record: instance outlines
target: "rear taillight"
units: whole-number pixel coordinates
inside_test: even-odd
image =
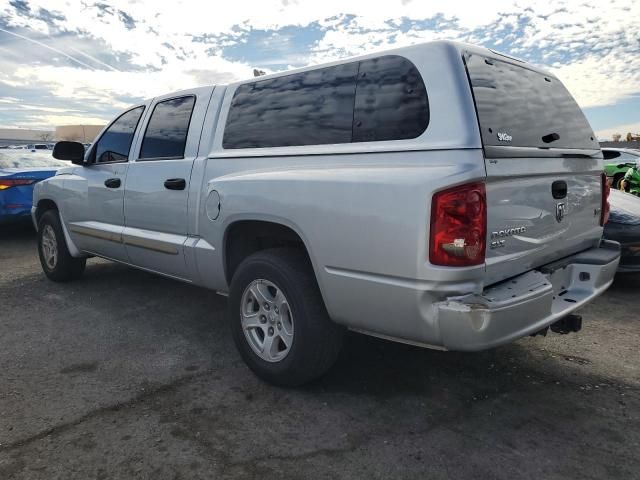
[[[11,178],[7,179],[0,179],[0,190],[4,190],[16,186],[20,186],[29,185],[35,183],[35,179],[26,179]]]
[[[610,211],[609,194],[610,196],[610,186],[605,173],[603,172],[601,175],[601,208],[600,225],[603,226],[608,222]]]
[[[482,264],[485,259],[487,219],[486,214],[486,198],[485,185],[481,183],[474,183],[451,188],[434,194],[432,200],[430,232],[429,259],[432,264],[446,266],[469,266]]]

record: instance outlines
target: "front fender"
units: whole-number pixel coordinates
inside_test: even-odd
[[[81,257],[86,256],[77,248],[70,235],[65,221],[63,208],[64,202],[60,201],[64,192],[64,187],[65,175],[56,175],[39,182],[34,187],[32,211],[31,209],[32,220],[37,231],[38,229],[38,217],[40,214],[40,210],[45,202],[50,205],[53,204],[58,212],[68,250],[71,256],[76,257]]]

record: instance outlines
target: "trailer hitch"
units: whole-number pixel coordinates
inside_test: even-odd
[[[534,337],[539,335],[546,336],[549,330],[555,333],[562,334],[566,334],[580,331],[582,327],[582,319],[581,315],[569,314],[549,326],[537,331],[530,335],[530,336]]]
[[[582,315],[570,314],[550,325],[550,329],[555,333],[563,334],[567,334],[573,332],[577,332],[581,330],[582,326]]]

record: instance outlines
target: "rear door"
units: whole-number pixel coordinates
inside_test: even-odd
[[[600,224],[602,155],[592,130],[578,105],[558,79],[524,63],[498,55],[490,56],[467,52],[464,57],[474,97],[484,148],[487,177],[487,249],[486,260],[488,283],[496,282],[596,245],[600,239],[602,230]]]
[[[125,228],[123,234],[123,240],[131,263],[140,267],[182,279],[191,280],[191,275],[185,259],[184,244],[188,237],[188,200],[192,169],[197,152],[203,120],[213,87],[206,87],[155,98],[150,108],[139,144],[136,149],[135,161],[130,164],[125,187],[124,206]]]

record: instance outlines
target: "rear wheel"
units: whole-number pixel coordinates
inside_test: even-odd
[[[617,174],[613,177],[612,184],[612,188],[618,190],[620,190],[621,186],[621,183],[624,178],[624,173],[619,173],[621,174]]]
[[[235,273],[231,285],[229,302],[231,326],[236,345],[244,360],[254,373],[269,383],[285,386],[297,386],[308,382],[324,374],[335,362],[343,342],[344,329],[331,321],[327,313],[310,264],[305,254],[293,249],[272,249],[253,254],[242,262]]]
[[[64,235],[58,212],[54,210],[48,210],[41,217],[38,224],[38,248],[39,256],[42,268],[46,276],[53,281],[63,282],[73,280],[81,277],[84,271],[86,263],[86,258],[73,258],[69,252]]]

